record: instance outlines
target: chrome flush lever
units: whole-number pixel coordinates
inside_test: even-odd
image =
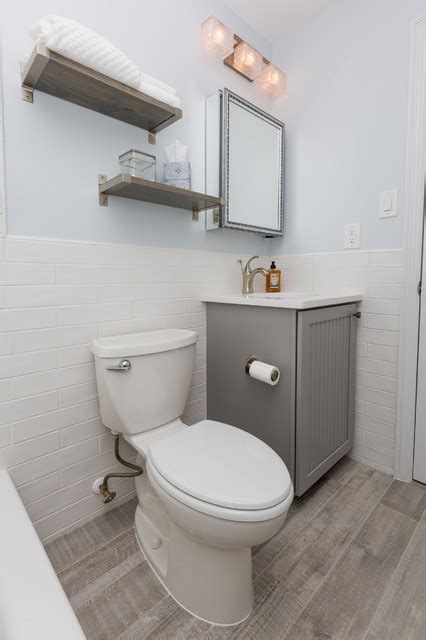
[[[122,360],[119,364],[113,365],[107,365],[106,368],[108,370],[119,371],[126,372],[130,370],[131,368],[131,362],[128,360]]]

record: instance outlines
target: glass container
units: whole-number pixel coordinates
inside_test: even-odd
[[[131,174],[131,176],[148,180],[156,181],[156,157],[135,149],[131,149],[119,156],[119,163],[123,173]]]

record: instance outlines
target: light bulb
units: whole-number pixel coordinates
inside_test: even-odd
[[[269,93],[275,96],[282,95],[286,89],[286,77],[284,73],[273,64],[269,63],[264,68],[258,79],[258,83],[260,87]]]
[[[202,33],[202,45],[208,50],[218,54],[223,58],[232,53],[234,46],[234,36],[233,32],[216,18],[211,16],[201,24]]]
[[[234,49],[234,66],[241,73],[253,81],[261,72],[263,58],[261,54],[247,43],[243,41]]]

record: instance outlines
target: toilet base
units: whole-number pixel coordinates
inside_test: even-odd
[[[225,626],[231,626],[241,623],[250,615],[253,605],[253,594],[251,548],[224,549],[205,545],[192,539],[172,523],[167,536],[156,528],[152,521],[138,504],[135,516],[135,524],[137,537],[141,550],[156,575],[165,588],[178,604],[192,615],[210,624]],[[158,537],[161,541],[160,547],[155,548]]]

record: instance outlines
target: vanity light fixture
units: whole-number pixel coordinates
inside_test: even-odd
[[[286,88],[286,75],[268,60],[257,50],[241,38],[212,15],[201,24],[203,46],[208,50],[218,54],[224,63],[251,82],[257,80],[260,87],[267,92],[275,96],[283,94]]]
[[[233,32],[216,18],[211,16],[203,22],[201,27],[202,31],[202,45],[208,50],[219,54],[222,59],[229,55],[234,50],[234,36]]]

